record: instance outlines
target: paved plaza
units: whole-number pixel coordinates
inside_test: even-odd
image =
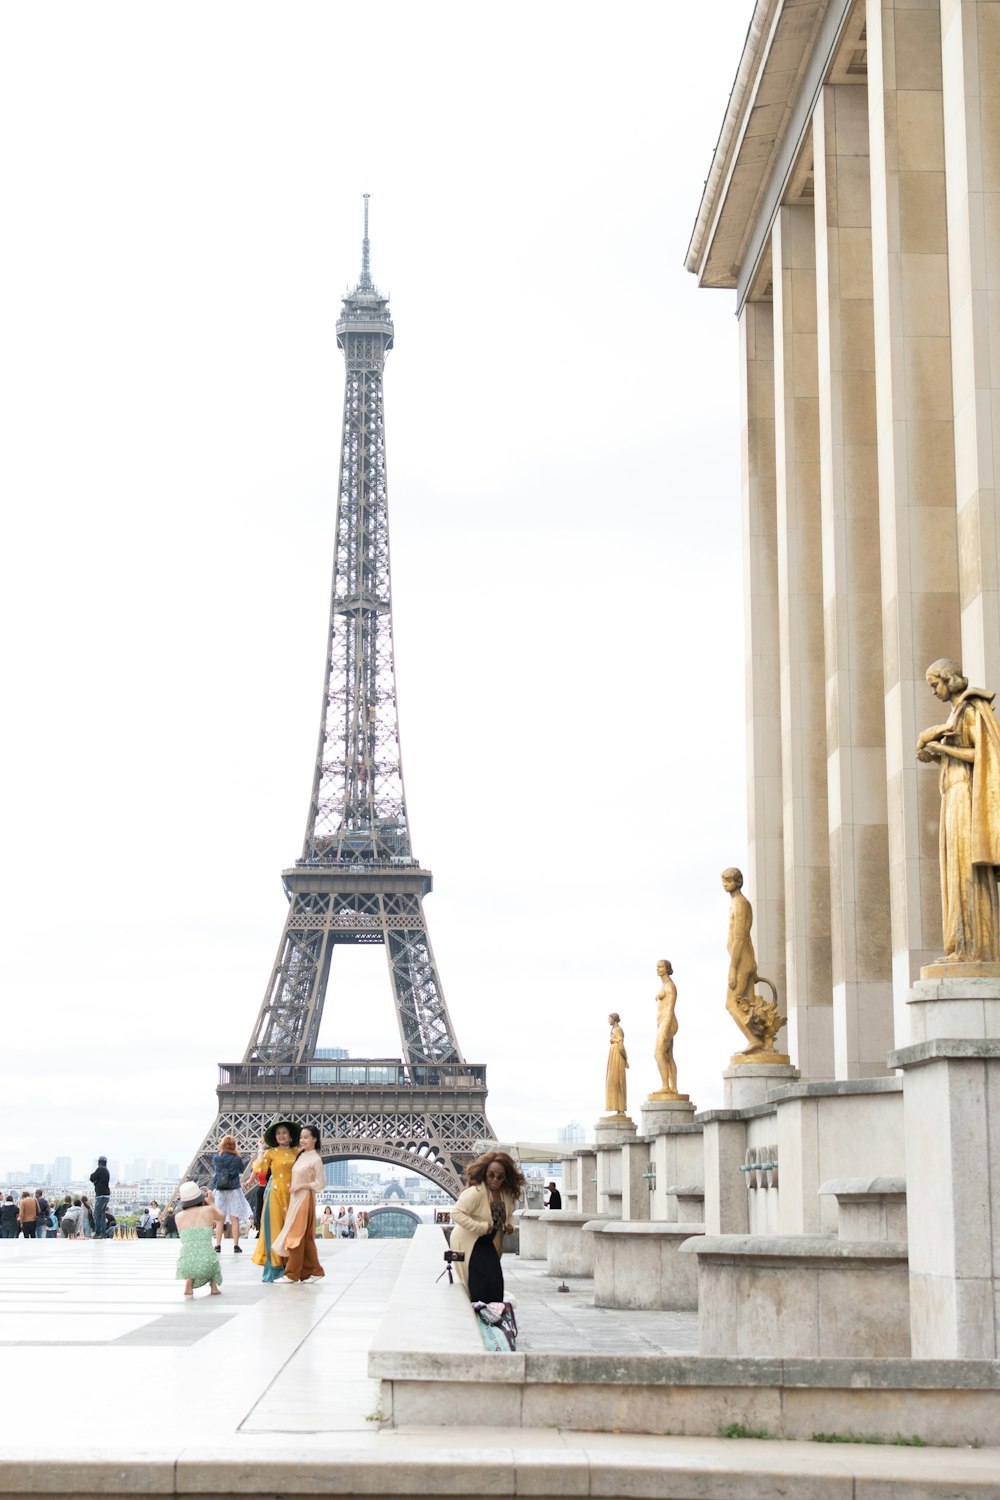
[[[186,1300],[173,1276],[178,1245],[164,1242],[4,1242],[0,1248],[0,1337],[7,1376],[0,1486],[7,1492],[190,1494],[199,1493],[482,1494],[482,1464],[489,1463],[491,1493],[544,1495],[761,1496],[967,1495],[1000,1497],[1000,1457],[994,1452],[868,1448],[546,1430],[379,1428],[379,1385],[367,1377],[367,1351],[409,1246],[407,1241],[359,1241],[320,1244],[327,1279],[317,1284],[264,1286],[248,1252],[238,1258],[225,1246],[223,1296],[212,1299],[205,1290]],[[588,1282],[571,1282],[566,1294],[533,1263],[510,1261],[507,1274],[522,1326],[521,1348],[535,1352],[690,1352],[697,1344],[693,1315],[594,1310]]]

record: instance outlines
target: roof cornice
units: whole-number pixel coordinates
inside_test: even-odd
[[[749,237],[780,152],[804,74],[831,0],[757,0],[684,264],[702,286],[735,288]]]

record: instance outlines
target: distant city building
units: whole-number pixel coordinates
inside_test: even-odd
[[[50,1185],[59,1186],[65,1185],[73,1180],[73,1164],[71,1158],[64,1156],[58,1156],[53,1163],[49,1179]]]
[[[29,1167],[28,1175],[32,1182],[38,1185],[44,1185],[48,1180],[50,1169],[49,1164],[36,1163],[32,1163]]]
[[[177,1183],[180,1177],[180,1169],[178,1163],[168,1163],[166,1171],[166,1177]]]
[[[557,1129],[557,1143],[572,1145],[583,1144],[587,1138],[584,1129],[579,1123],[575,1121]]]
[[[338,1188],[347,1188],[349,1183],[349,1164],[347,1160],[337,1160],[325,1164],[324,1171],[328,1186]]]
[[[126,1164],[125,1171],[125,1177],[130,1182],[137,1182],[143,1180],[149,1175],[147,1169],[147,1162],[145,1158],[138,1158],[133,1161]]]
[[[155,1179],[165,1179],[169,1174],[167,1165],[165,1159],[154,1159],[151,1164],[150,1169],[150,1175]]]

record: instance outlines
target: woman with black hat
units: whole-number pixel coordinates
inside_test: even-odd
[[[266,1148],[252,1166],[257,1173],[268,1167],[271,1175],[266,1186],[260,1220],[260,1231],[253,1257],[254,1263],[263,1267],[263,1281],[275,1282],[285,1274],[285,1259],[273,1247],[283,1227],[289,1206],[292,1168],[298,1154],[300,1128],[299,1123],[279,1118],[268,1127],[263,1137]]]
[[[291,1177],[291,1199],[283,1227],[273,1244],[274,1251],[286,1256],[285,1281],[298,1283],[323,1278],[325,1273],[319,1260],[315,1242],[316,1214],[316,1194],[325,1188],[326,1182],[322,1159],[319,1152],[320,1138],[318,1126],[302,1125],[300,1139],[300,1153],[293,1166]]]

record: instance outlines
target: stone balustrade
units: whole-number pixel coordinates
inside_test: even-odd
[[[680,1247],[704,1229],[700,1223],[666,1223],[612,1220],[603,1222],[590,1221],[583,1226],[583,1237],[591,1240],[595,1306],[647,1310],[695,1310],[698,1305],[698,1267],[693,1257],[679,1255]]]
[[[887,1241],[848,1242],[826,1235],[763,1236],[725,1235],[689,1239],[680,1251],[698,1260],[699,1352],[704,1356],[773,1357],[896,1358],[910,1355],[908,1262],[906,1244]]]
[[[584,1232],[584,1226],[596,1221],[611,1220],[612,1216],[563,1210],[545,1210],[539,1215],[540,1223],[544,1224],[546,1233],[546,1257],[549,1275],[564,1277],[590,1277],[594,1275],[593,1236]]]

